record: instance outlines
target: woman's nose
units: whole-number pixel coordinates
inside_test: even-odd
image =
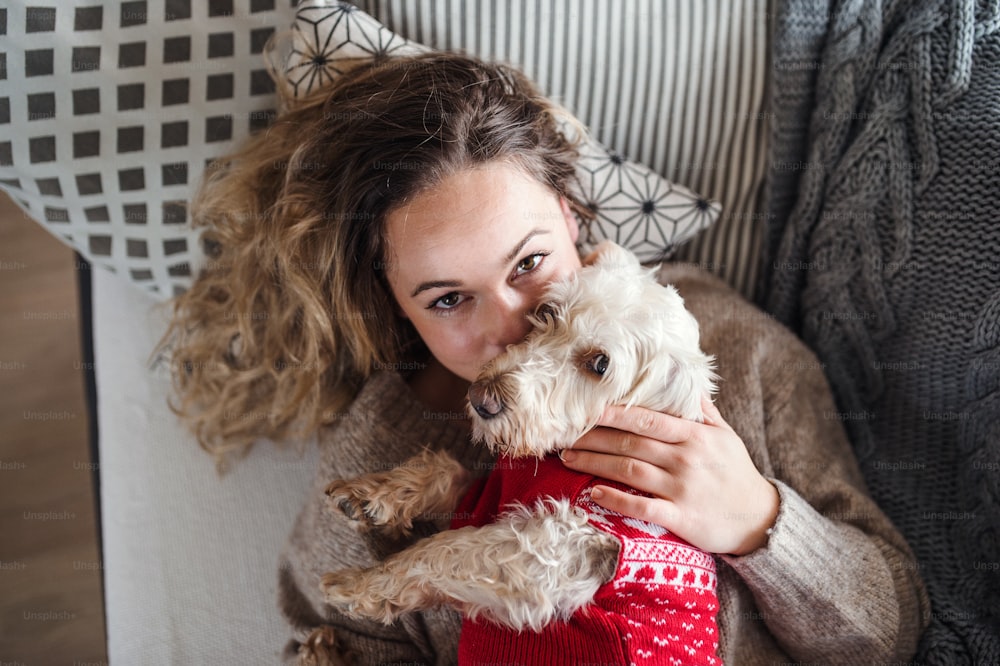
[[[534,301],[522,294],[517,294],[513,296],[497,300],[494,306],[488,333],[491,342],[498,347],[501,351],[509,345],[521,342],[527,335],[532,327],[528,319],[528,314],[534,309]]]

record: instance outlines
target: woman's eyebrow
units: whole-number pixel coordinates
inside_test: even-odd
[[[453,288],[462,286],[461,280],[435,280],[421,283],[411,294],[411,298],[415,297],[424,291],[431,289],[444,287]],[[517,256],[528,242],[535,236],[550,233],[548,229],[537,228],[531,230],[504,258],[504,263],[511,263]]]
[[[411,297],[415,297],[422,292],[431,289],[442,287],[458,287],[462,286],[462,282],[455,280],[445,280],[441,281],[431,281],[422,283],[415,289],[411,295]]]
[[[549,230],[539,228],[535,228],[530,231],[506,256],[504,259],[504,264],[509,264],[514,260],[524,247],[534,236],[550,233]]]

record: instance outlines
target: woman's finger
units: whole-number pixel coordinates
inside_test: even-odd
[[[715,404],[706,395],[702,399],[701,406],[704,417],[704,423],[711,425],[719,425],[721,418],[721,414]]]
[[[703,396],[702,403],[702,411],[705,417],[705,423],[709,425],[718,426],[726,429],[732,431],[732,427],[728,423],[722,416],[716,404],[707,396]]]
[[[663,413],[639,407],[625,407],[616,405],[607,407],[597,425],[630,433],[662,442],[671,443],[678,443],[689,440],[694,422]]]
[[[607,486],[599,485],[592,489],[591,496],[595,503],[606,509],[647,522],[659,525],[671,531],[675,531],[673,527],[677,524],[678,508],[674,503],[666,499],[640,496]]]
[[[676,482],[669,470],[669,465],[661,462],[650,462],[637,457],[603,453],[583,449],[579,450],[564,450],[560,456],[567,467],[575,471],[599,477],[607,480],[621,483],[639,491],[663,497],[671,497],[676,488]]]
[[[669,446],[653,438],[639,435],[632,432],[605,426],[598,426],[585,434],[573,444],[571,450],[584,450],[620,456],[634,457],[655,464],[660,464],[666,462],[664,455]]]

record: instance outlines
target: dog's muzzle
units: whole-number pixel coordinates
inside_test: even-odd
[[[468,391],[468,398],[472,407],[481,418],[488,420],[498,415],[505,409],[505,405],[499,397],[495,395],[489,382],[483,381],[476,381],[470,387]]]

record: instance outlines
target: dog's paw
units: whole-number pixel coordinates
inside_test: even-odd
[[[306,639],[300,643],[297,653],[297,660],[294,666],[349,666],[358,662],[355,653],[340,649],[334,628],[328,624],[315,628]]]
[[[371,575],[371,570],[352,568],[326,574],[322,578],[320,587],[326,602],[351,617],[372,620],[391,625],[400,614],[400,608],[385,597],[376,577]]]
[[[320,587],[323,593],[326,602],[345,611],[349,611],[362,591],[358,589],[357,583],[363,576],[364,570],[355,568],[350,568],[325,574],[322,578]]]
[[[330,483],[325,490],[327,498],[327,505],[329,509],[340,513],[350,520],[357,522],[363,521],[368,523],[368,516],[365,509],[368,502],[359,494],[359,489],[348,480],[337,480]]]
[[[371,484],[361,483],[356,480],[337,480],[330,483],[325,490],[327,506],[329,510],[342,514],[358,529],[379,528],[406,533],[411,526],[400,522],[398,513],[377,497],[373,497]]]

